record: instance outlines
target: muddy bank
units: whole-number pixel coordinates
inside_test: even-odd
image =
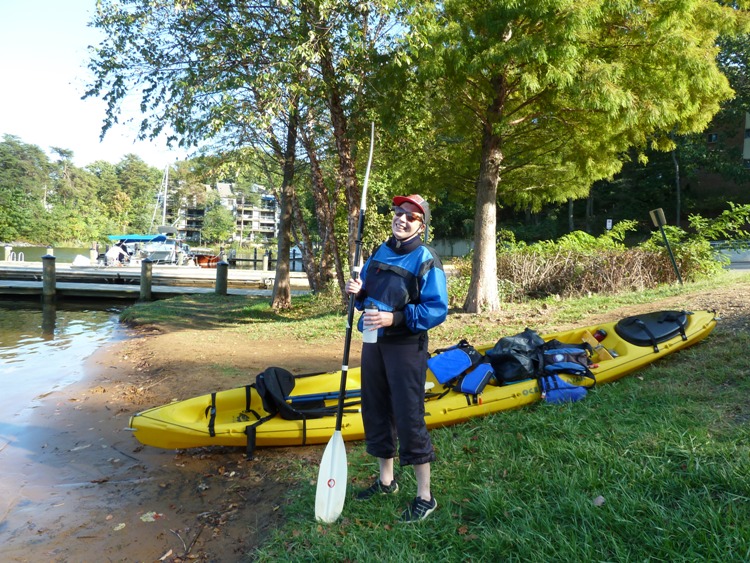
[[[251,462],[238,449],[214,448],[185,451],[166,451],[140,446],[127,429],[129,416],[147,407],[209,391],[222,384],[206,365],[216,347],[209,344],[194,354],[165,354],[165,350],[185,350],[172,340],[190,338],[185,332],[174,335],[154,333],[111,345],[88,359],[84,381],[45,396],[25,423],[3,427],[4,452],[15,469],[2,480],[3,515],[0,532],[4,561],[79,561],[95,559],[107,561],[207,560],[230,561],[242,559],[280,521],[283,495],[291,485],[286,469],[291,459],[309,458],[310,463],[320,463],[321,448],[262,449]],[[235,356],[238,371],[230,380],[251,377],[268,365],[269,356],[277,360],[282,343],[229,342],[222,337],[222,354]],[[340,351],[327,351],[301,344],[294,349],[304,360],[283,363],[297,369],[337,369]]]

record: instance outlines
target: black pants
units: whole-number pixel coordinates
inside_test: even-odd
[[[384,338],[373,344],[362,344],[362,412],[367,452],[378,458],[395,458],[398,450],[401,465],[417,465],[433,461],[435,457],[434,451],[424,418],[425,409],[424,404],[427,352],[427,333],[418,337],[392,342]]]

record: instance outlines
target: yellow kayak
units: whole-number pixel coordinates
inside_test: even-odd
[[[130,427],[139,442],[154,447],[177,449],[214,445],[247,446],[249,452],[256,446],[286,446],[327,443],[334,431],[341,378],[341,371],[318,374],[293,376],[281,368],[268,368],[288,374],[293,380],[293,389],[287,396],[290,410],[310,413],[303,419],[291,419],[286,412],[277,413],[265,404],[254,384],[174,402],[138,413],[130,418]],[[670,354],[703,340],[716,326],[716,313],[709,311],[692,312],[656,312],[564,332],[541,335],[545,341],[555,339],[568,344],[587,342],[593,345],[593,364],[590,368],[598,385],[616,380]],[[488,384],[479,395],[473,396],[445,387],[439,383],[432,372],[428,370],[425,397],[426,423],[431,428],[452,425],[475,417],[529,405],[541,399],[537,379],[529,379],[502,385]],[[358,406],[360,368],[355,366],[347,371],[345,404],[341,430],[344,440],[360,440],[365,436]],[[676,314],[681,317],[680,327],[662,328],[660,318]],[[584,385],[583,377],[561,376],[571,383]],[[482,354],[493,347],[494,343],[476,348]]]

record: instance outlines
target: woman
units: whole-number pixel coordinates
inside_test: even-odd
[[[422,237],[429,223],[430,210],[426,201],[420,195],[396,196],[393,203],[392,235],[367,261],[358,280],[350,279],[346,286],[346,292],[356,295],[355,306],[365,312],[359,320],[359,329],[378,329],[377,342],[362,344],[362,411],[367,451],[379,460],[379,478],[369,487],[355,495],[358,500],[368,500],[376,495],[396,493],[399,489],[394,474],[394,458],[398,454],[401,465],[413,465],[417,483],[416,497],[402,515],[402,522],[415,522],[425,518],[438,507],[430,489],[431,463],[436,458],[424,418],[424,400],[428,343],[427,331],[445,321],[448,304],[446,280],[440,259],[432,249],[424,245]]]

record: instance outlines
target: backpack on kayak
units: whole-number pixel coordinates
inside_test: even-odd
[[[448,348],[436,350],[435,354],[428,359],[427,363],[428,367],[432,372],[439,383],[450,386],[454,383],[462,376],[469,372],[483,360],[483,356],[472,346],[464,338],[457,344]]]
[[[589,344],[573,344],[563,343],[553,339],[544,344],[542,354],[543,369],[538,378],[539,387],[543,400],[549,403],[577,402],[587,395],[587,390],[595,385],[596,381],[594,374],[589,370],[592,363],[590,358],[593,350]],[[572,383],[561,377],[562,374],[577,376],[579,382],[584,378],[591,379],[590,383],[586,384]]]

